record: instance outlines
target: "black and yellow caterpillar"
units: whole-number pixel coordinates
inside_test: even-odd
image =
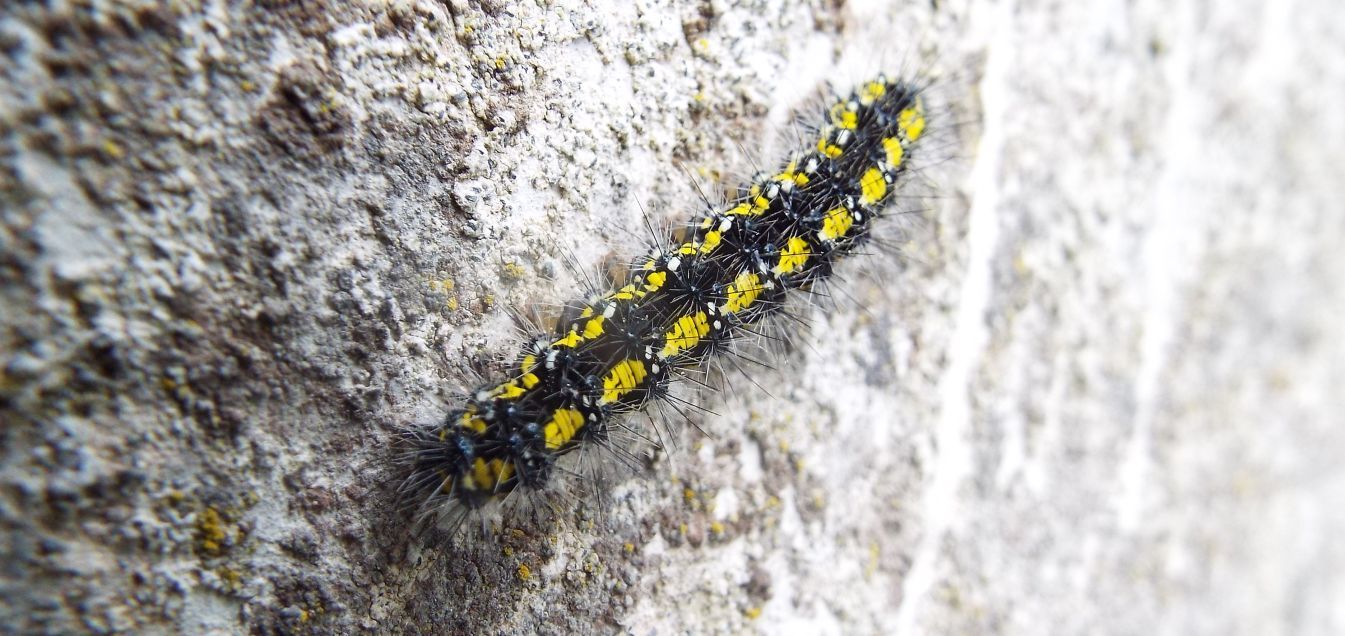
[[[813,145],[792,153],[777,171],[758,174],[726,205],[703,214],[675,232],[667,245],[634,262],[625,283],[574,305],[553,332],[531,340],[504,381],[480,387],[440,423],[411,430],[407,435],[409,476],[401,488],[427,515],[448,509],[471,510],[519,489],[540,490],[554,477],[557,459],[589,442],[604,442],[624,416],[667,396],[671,383],[702,370],[736,340],[753,333],[755,324],[780,313],[793,290],[808,289],[831,276],[835,263],[869,238],[873,221],[882,216],[907,172],[919,141],[925,133],[927,115],[920,85],[880,76],[830,103]]]

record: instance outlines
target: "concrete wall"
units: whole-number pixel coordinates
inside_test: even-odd
[[[1345,20],[1336,2],[880,2],[450,2],[192,4],[77,2],[0,8],[0,454],[0,624],[12,631],[588,632],[1337,634],[1345,630],[1344,416],[1345,317]],[[701,188],[722,192],[796,143],[793,115],[829,81],[844,87],[882,69],[937,78],[935,140],[926,150],[923,215],[905,217],[902,248],[855,259],[768,371],[726,376],[727,392],[687,396],[709,410],[636,474],[615,469],[495,518],[492,535],[456,546],[411,534],[395,504],[394,440],[406,425],[434,420],[517,346],[509,312],[576,299],[582,289],[568,259],[588,268],[638,252],[645,214],[659,224],[690,216]]]

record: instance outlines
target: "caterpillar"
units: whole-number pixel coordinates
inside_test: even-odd
[[[706,210],[670,234],[664,243],[632,263],[627,278],[570,306],[552,331],[530,338],[503,380],[477,388],[441,422],[411,428],[404,437],[407,474],[399,490],[427,518],[447,515],[459,524],[466,514],[519,491],[540,491],[555,479],[558,458],[590,444],[605,444],[618,429],[632,425],[622,419],[668,397],[672,383],[699,375],[741,339],[757,334],[760,323],[781,315],[788,300],[831,278],[836,263],[870,240],[872,228],[901,186],[928,122],[922,86],[914,82],[880,76],[829,102],[813,143],[791,153],[776,170],[759,173],[740,187],[726,204]]]

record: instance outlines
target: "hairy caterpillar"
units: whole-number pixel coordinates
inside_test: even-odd
[[[926,110],[920,85],[881,76],[830,102],[814,143],[791,154],[778,170],[758,174],[727,204],[690,220],[666,245],[634,262],[626,282],[573,305],[552,333],[530,339],[505,380],[480,387],[441,422],[408,431],[406,461],[409,473],[400,490],[428,517],[449,514],[458,521],[468,512],[519,490],[542,490],[555,477],[557,458],[591,443],[603,443],[624,423],[622,417],[667,397],[671,383],[696,375],[764,320],[780,315],[793,290],[807,290],[831,277],[835,263],[863,244],[909,170],[910,160],[926,128]]]

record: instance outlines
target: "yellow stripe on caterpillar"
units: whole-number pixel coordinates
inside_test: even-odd
[[[795,236],[787,240],[785,248],[781,253],[777,264],[772,271],[775,275],[786,275],[802,269],[806,265],[810,251],[808,242],[801,237]]]
[[[876,167],[871,167],[865,171],[860,179],[861,193],[861,203],[868,205],[872,205],[883,199],[887,192],[887,184],[884,176],[881,170]]]
[[[718,231],[710,231],[705,234],[704,239],[699,246],[699,251],[701,255],[706,255],[714,251],[720,243],[722,239],[722,233]]]
[[[900,167],[904,158],[905,150],[899,139],[890,137],[882,140],[882,145],[886,153],[887,163],[888,167],[892,169]]]
[[[500,459],[493,459],[488,461],[483,458],[476,458],[472,466],[472,470],[463,481],[464,487],[470,490],[494,490],[512,477],[513,471],[513,464]]]
[[[579,335],[575,329],[571,329],[565,336],[554,341],[551,345],[556,347],[575,348],[584,341]]]
[[[886,94],[887,88],[883,82],[877,81],[873,81],[865,84],[859,91],[860,103],[865,106],[869,106],[879,98]]]
[[[825,134],[818,140],[817,146],[817,150],[829,158],[834,159],[840,157],[843,153],[843,149],[839,146],[829,142],[829,135]]]
[[[667,359],[681,352],[695,347],[710,332],[710,326],[708,317],[704,311],[699,311],[694,314],[679,317],[673,324],[673,328],[666,333],[664,338],[665,344],[658,355],[662,358]]]
[[[844,129],[853,130],[857,128],[858,124],[858,115],[855,111],[851,102],[843,101],[835,104],[830,108],[829,112],[832,124]]]
[[[647,275],[644,279],[644,288],[647,294],[660,290],[666,283],[667,277],[667,272],[661,271],[655,271]]]
[[[483,433],[487,427],[487,423],[481,418],[477,416],[474,406],[470,406],[459,418],[459,426],[463,428],[474,432],[478,434]],[[449,428],[445,427],[440,434],[441,441],[446,439]]]
[[[791,160],[784,170],[772,177],[772,180],[778,182],[787,189],[796,186],[804,186],[808,184],[810,179],[807,174],[797,170],[797,160]]]
[[[604,328],[603,324],[605,320],[606,316],[597,316],[587,321],[583,335],[584,339],[589,340],[593,339],[599,336],[604,332]]]
[[[736,314],[752,306],[761,295],[763,288],[760,277],[754,272],[743,272],[737,276],[734,282],[727,287],[726,292],[727,300],[723,306],[723,313],[730,314]]]
[[[600,405],[612,404],[618,401],[628,393],[639,388],[647,376],[647,369],[644,361],[633,359],[625,359],[615,365],[603,378],[604,395],[599,401]]]
[[[916,141],[922,136],[926,123],[924,112],[923,100],[917,98],[913,106],[902,110],[899,114],[898,119],[898,127],[902,134],[910,141]]]
[[[832,242],[846,236],[854,222],[854,215],[844,207],[837,207],[827,212],[823,219],[822,228],[819,232],[819,236],[823,241]]]
[[[569,443],[577,432],[583,427],[583,416],[580,411],[570,408],[557,409],[544,427],[544,432],[547,448],[553,450],[559,449]]]

